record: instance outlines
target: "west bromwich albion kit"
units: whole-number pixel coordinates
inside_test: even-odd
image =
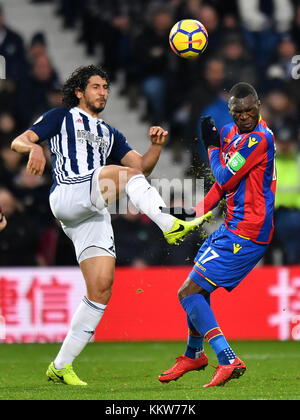
[[[105,166],[108,156],[118,162],[132,149],[127,142],[123,134],[113,127],[105,123],[102,119],[93,117],[78,107],[72,108],[55,108],[43,114],[29,129],[35,132],[39,137],[39,142],[47,140],[51,154],[53,171],[53,181],[52,190],[58,185],[64,184],[79,183],[83,182],[90,178],[95,169],[101,166]]]

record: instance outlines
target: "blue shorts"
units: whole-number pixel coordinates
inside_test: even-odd
[[[199,250],[195,259],[195,264],[189,276],[189,278],[210,293],[219,287],[223,287],[229,291],[233,290],[241,281],[255,266],[263,256],[268,246],[259,244],[230,232],[223,223],[215,232],[208,237]]]

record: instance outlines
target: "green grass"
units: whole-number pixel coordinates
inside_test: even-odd
[[[205,371],[187,373],[180,380],[163,385],[156,379],[160,373],[173,365],[175,357],[183,353],[186,344],[182,342],[126,343],[90,343],[74,363],[74,368],[79,377],[88,382],[88,387],[73,387],[47,382],[45,372],[50,361],[54,358],[61,345],[55,344],[28,344],[0,345],[0,400],[7,400],[252,400],[256,399],[279,400],[300,400],[300,342],[251,341],[253,342],[235,342],[231,343],[234,350],[247,366],[246,374],[238,380],[232,380],[223,387],[203,388],[202,385],[209,382],[215,370],[209,365]],[[217,365],[217,359],[207,344],[206,349],[210,364]]]

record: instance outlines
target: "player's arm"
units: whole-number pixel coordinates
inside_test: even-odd
[[[225,193],[225,192],[217,182],[215,182],[211,188],[202,201],[201,201],[194,207],[193,208],[195,212],[196,217],[200,217],[205,214],[209,211],[215,208],[223,197]]]
[[[53,109],[45,113],[27,130],[19,136],[14,139],[11,145],[11,149],[21,154],[29,155],[27,167],[28,172],[32,174],[42,176],[46,164],[46,160],[43,149],[39,143],[59,133],[62,120],[68,110],[65,108],[53,108]]]
[[[141,170],[145,176],[149,176],[154,168],[158,161],[164,144],[167,138],[168,132],[162,128],[157,126],[152,126],[149,131],[149,137],[151,141],[151,145],[147,152],[143,156],[134,150],[130,150],[123,158],[121,161],[122,165]]]
[[[223,190],[232,190],[251,169],[264,159],[267,146],[267,142],[263,133],[250,133],[243,141],[243,142],[225,165],[219,153],[219,148],[214,147],[209,149],[209,158],[212,171],[214,177]]]
[[[23,133],[14,139],[11,145],[11,149],[16,152],[25,155],[29,155],[27,166],[27,171],[32,174],[41,176],[43,174],[46,162],[46,160],[43,149],[37,142],[39,141],[39,137],[33,130],[28,130]]]

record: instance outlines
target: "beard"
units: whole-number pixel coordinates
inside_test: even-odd
[[[91,112],[99,114],[100,113],[104,110],[106,104],[106,102],[104,106],[98,107],[91,103],[92,102],[87,102],[86,104],[88,108]]]

